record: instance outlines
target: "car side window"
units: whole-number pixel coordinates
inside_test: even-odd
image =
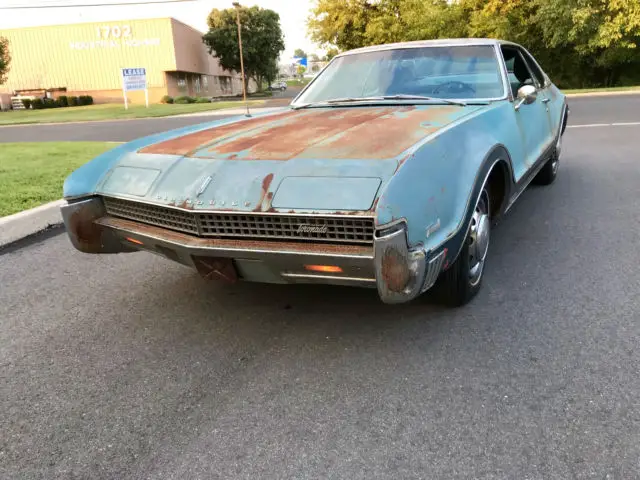
[[[524,85],[532,85],[535,83],[532,73],[524,59],[520,53],[519,49],[507,46],[502,46],[501,48],[507,69],[509,81],[511,86],[514,98],[515,96],[516,98],[518,89]]]
[[[523,57],[529,69],[534,77],[538,85],[542,88],[545,86],[545,77],[543,73],[535,61],[532,56],[525,51],[520,49],[520,53]]]

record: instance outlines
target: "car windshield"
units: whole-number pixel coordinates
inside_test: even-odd
[[[327,67],[299,97],[294,105],[312,104],[318,102],[329,102],[341,99],[351,101],[362,98],[404,95],[430,97],[435,100],[442,99],[486,100],[500,98],[506,95],[495,50],[491,45],[483,46],[439,46],[403,48],[350,54],[335,59]]]

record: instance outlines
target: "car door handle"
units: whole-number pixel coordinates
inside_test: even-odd
[[[550,99],[548,98],[544,98],[540,101],[542,101],[542,103],[546,103],[550,102]]]

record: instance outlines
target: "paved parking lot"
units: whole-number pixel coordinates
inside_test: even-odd
[[[402,306],[381,306],[374,291],[331,287],[242,284],[231,288],[207,283],[190,270],[145,253],[95,257],[75,252],[64,235],[55,235],[0,254],[0,433],[0,478],[176,478],[338,478],[635,479],[640,469],[640,249],[637,244],[640,233],[640,125],[574,127],[567,130],[558,180],[550,187],[530,187],[494,233],[483,291],[469,306],[455,310],[442,309],[426,299]],[[572,125],[640,122],[638,96],[572,101]]]

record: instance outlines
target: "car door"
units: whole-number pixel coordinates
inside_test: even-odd
[[[545,91],[544,77],[541,81],[532,71],[525,59],[520,48],[513,46],[502,46],[503,53],[507,67],[509,80],[513,93],[514,116],[519,135],[522,140],[523,153],[521,159],[514,159],[514,172],[518,181],[531,171],[543,157],[544,153],[550,145],[552,136],[551,131],[550,116],[548,110],[549,99]],[[536,89],[536,100],[529,104],[522,103],[516,98],[518,89],[525,85],[533,85]]]
[[[544,96],[543,103],[545,103],[547,116],[550,128],[550,134],[549,143],[553,142],[559,130],[562,113],[562,103],[558,101],[557,95],[553,91],[553,86],[550,80],[544,73],[532,55],[525,49],[520,49],[523,56],[535,79],[538,81],[540,93]]]

